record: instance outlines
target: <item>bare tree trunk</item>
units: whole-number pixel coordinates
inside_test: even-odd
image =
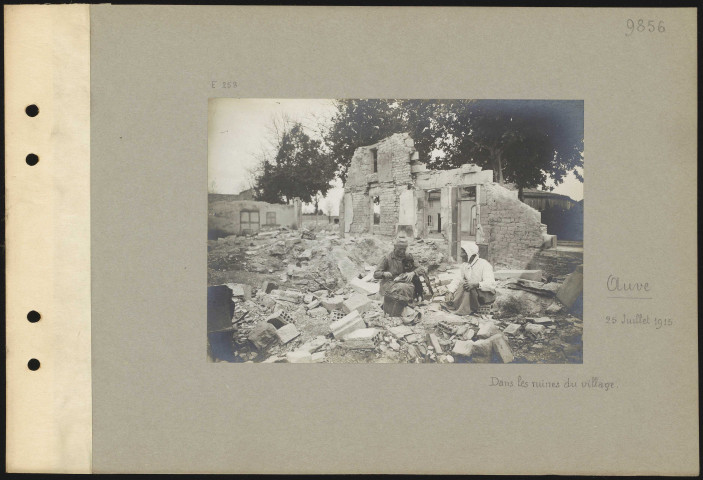
[[[524,194],[523,187],[521,186],[519,186],[518,191],[518,198],[519,200],[524,202]]]
[[[501,185],[505,184],[504,183],[504,179],[502,169],[502,155],[500,152],[497,157],[498,169],[498,183]]]

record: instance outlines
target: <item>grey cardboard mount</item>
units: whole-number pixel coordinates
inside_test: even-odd
[[[137,6],[95,5],[90,7],[92,347],[93,471],[97,473],[402,473],[545,474],[696,474],[698,470],[696,247],[696,13],[694,9],[603,9]],[[225,97],[247,98],[405,98],[583,99],[585,107],[584,363],[580,365],[237,365],[205,362],[208,98]],[[609,299],[608,275],[652,284],[651,302]],[[673,318],[673,326],[661,329],[606,324],[606,317],[636,314]],[[666,32],[629,32],[627,19],[665,20]],[[493,378],[537,383],[528,389],[490,386]],[[539,382],[578,381],[579,388],[539,388]],[[610,390],[585,386],[594,379],[616,385]],[[236,88],[221,88],[224,82],[236,82]]]

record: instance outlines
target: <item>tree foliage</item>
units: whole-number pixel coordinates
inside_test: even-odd
[[[254,187],[257,199],[271,203],[288,203],[298,196],[304,203],[315,203],[317,212],[320,197],[326,194],[330,187],[330,182],[334,177],[336,166],[323,151],[322,142],[309,136],[301,123],[285,119],[279,122],[274,121],[272,126],[273,136],[273,154],[263,152],[260,157],[258,169],[255,175],[255,183]]]
[[[341,100],[337,102],[337,112],[324,138],[326,149],[338,164],[338,175],[344,182],[355,148],[375,143],[395,133],[409,132],[421,157],[432,169],[451,169],[466,163],[475,163],[494,172],[494,180],[502,183],[506,181],[514,183],[521,189],[546,184],[550,178],[558,186],[569,172],[573,172],[578,180],[583,181],[578,169],[583,166],[583,101],[554,101],[438,100]]]

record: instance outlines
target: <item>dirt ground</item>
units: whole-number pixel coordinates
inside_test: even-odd
[[[498,362],[531,363],[583,363],[582,324],[579,312],[570,312],[553,296],[565,278],[550,278],[551,283],[529,282],[527,287],[515,279],[498,281],[497,299],[491,312],[482,315],[458,316],[442,310],[441,301],[456,267],[446,256],[446,245],[441,238],[414,240],[408,249],[418,263],[428,270],[429,283],[436,295],[431,297],[425,282],[425,300],[410,306],[402,317],[391,317],[382,312],[382,298],[365,290],[374,288],[373,269],[392,247],[390,238],[370,235],[340,238],[337,225],[321,224],[318,230],[289,231],[284,229],[259,232],[256,236],[232,236],[208,241],[208,286],[227,285],[232,289],[234,306],[230,333],[235,362],[406,363],[475,363]],[[335,322],[346,315],[349,302],[358,301],[361,295],[363,306],[357,309],[360,320],[354,326],[367,337],[353,341],[343,335],[334,335]],[[222,361],[208,348],[212,361]],[[268,281],[270,293],[264,292]]]

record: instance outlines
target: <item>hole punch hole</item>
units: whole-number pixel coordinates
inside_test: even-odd
[[[36,165],[39,161],[39,157],[35,154],[28,154],[26,157],[26,163],[31,166],[32,166]]]
[[[38,115],[39,111],[39,108],[34,104],[27,106],[25,110],[26,114],[30,117],[34,117]]]
[[[27,318],[29,322],[34,323],[38,322],[41,318],[41,315],[37,312],[33,310],[27,314]]]
[[[40,367],[40,363],[38,359],[33,358],[31,359],[30,359],[27,365],[28,365],[28,367],[31,371],[35,371],[39,369]]]

